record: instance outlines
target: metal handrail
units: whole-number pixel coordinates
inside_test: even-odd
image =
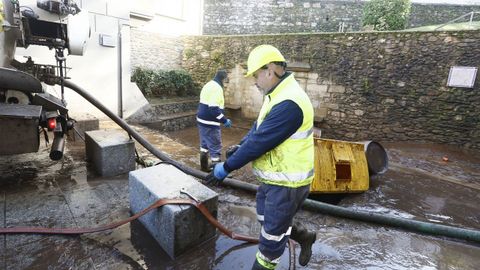
[[[471,24],[473,20],[474,14],[480,14],[480,12],[473,11],[468,13],[467,13],[457,18],[447,22],[447,23],[441,25],[434,29],[434,31],[435,31],[447,25],[457,21],[465,17],[470,16],[470,18],[469,23]]]

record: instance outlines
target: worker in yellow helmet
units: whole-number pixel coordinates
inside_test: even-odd
[[[247,64],[248,68],[246,77],[253,76],[258,89],[264,93],[264,101],[258,117],[252,128],[235,149],[229,152],[229,156],[225,162],[218,163],[207,177],[207,184],[217,184],[223,181],[229,173],[244,166],[249,162],[253,160],[253,173],[261,183],[257,191],[256,200],[256,207],[258,219],[262,226],[258,252],[252,269],[274,269],[280,260],[289,237],[301,244],[301,251],[298,262],[303,266],[309,262],[311,255],[311,247],[316,239],[316,234],[307,230],[296,224],[292,225],[294,216],[309,194],[309,188],[314,176],[313,107],[307,95],[297,82],[292,73],[286,71],[286,60],[277,48],[270,45],[260,45],[252,50],[249,55]]]

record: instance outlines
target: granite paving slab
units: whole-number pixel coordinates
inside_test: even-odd
[[[85,250],[84,246],[80,237],[76,236],[50,236],[28,244],[15,247],[10,247],[6,252],[6,258],[5,269],[95,269],[93,261],[91,257],[96,255],[90,256]],[[51,268],[54,264],[55,268]]]
[[[52,187],[50,189],[44,190],[31,190],[24,192],[10,193],[5,196],[5,227],[12,227],[23,226],[34,227],[46,227],[50,228],[55,227],[75,227],[76,223],[61,191],[58,188]],[[23,234],[19,235],[6,235],[6,248],[9,249],[21,246],[50,236],[47,235]]]
[[[100,184],[93,187],[89,186],[71,190],[65,192],[65,198],[68,204],[78,226],[79,227],[94,227],[114,221],[118,220],[118,216],[112,216],[112,213],[125,208],[111,186],[107,184]],[[128,213],[128,209],[124,211]]]

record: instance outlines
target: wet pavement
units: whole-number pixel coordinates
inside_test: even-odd
[[[4,157],[0,157],[0,223],[3,227],[26,226],[67,227],[92,227],[126,218],[130,215],[128,196],[128,175],[104,178],[98,177],[85,161],[84,146],[82,141],[73,142],[69,140],[64,159],[59,162],[50,161],[44,143],[38,153]],[[398,143],[383,143],[390,157],[390,169],[386,174],[372,178],[367,192],[342,196],[339,205],[344,207],[440,224],[480,230],[480,153],[461,149],[452,146]],[[0,235],[0,268],[7,269],[251,269],[257,246],[229,239],[221,235],[174,260],[169,258],[137,221],[110,231],[79,236],[17,235]],[[301,210],[296,219],[317,232],[312,259],[308,267],[298,269],[480,269],[480,244],[441,237],[425,235],[389,227],[339,218]],[[254,195],[228,188],[214,188],[219,194],[219,220],[234,231],[257,236],[260,229],[254,212],[255,202]],[[198,168],[198,137],[196,127],[164,134],[137,125],[136,129],[159,148],[181,162]],[[223,130],[224,147],[237,143],[247,131],[250,123],[237,121],[237,127]],[[233,173],[234,178],[255,183],[248,167]],[[140,154],[147,160],[153,162],[158,160],[137,144]],[[279,269],[288,269],[288,257],[285,251]],[[113,122],[101,122],[101,128],[118,128]]]

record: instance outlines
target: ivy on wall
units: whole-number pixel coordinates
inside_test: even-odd
[[[383,31],[400,30],[405,29],[410,16],[411,4],[410,0],[372,0],[364,6],[363,13],[362,24],[365,28],[365,26],[373,26],[373,29],[379,31]]]
[[[184,70],[156,70],[136,68],[132,74],[131,81],[136,83],[142,92],[147,97],[159,97],[163,98],[193,96],[198,96],[200,89],[198,84],[194,82],[190,74]]]

